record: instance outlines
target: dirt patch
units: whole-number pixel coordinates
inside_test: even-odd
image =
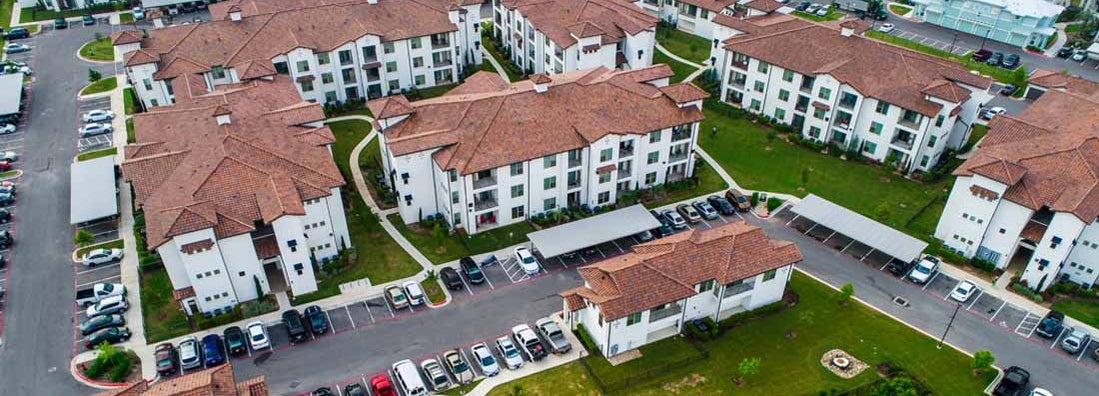
[[[682,391],[694,388],[700,384],[704,383],[709,379],[696,373],[694,373],[678,381],[665,384],[662,388],[667,392],[673,394],[678,394]]]

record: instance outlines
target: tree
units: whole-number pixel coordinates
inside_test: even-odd
[[[849,302],[850,298],[854,295],[855,291],[854,286],[849,283],[842,285],[838,299],[840,305],[846,306]]]
[[[737,373],[738,377],[734,378],[734,382],[739,386],[745,382],[746,377],[758,374],[759,370],[760,370],[761,358],[756,357],[754,358],[745,358],[739,363]]]
[[[93,69],[89,68],[88,71],[88,76],[89,82],[94,82],[98,81],[102,78],[102,74],[99,72]]]
[[[445,241],[446,231],[441,224],[441,222],[436,222],[433,228],[432,232],[433,238],[437,247],[442,248]]]
[[[890,214],[889,205],[887,202],[883,201],[878,206],[875,211],[875,216],[878,221],[883,221],[889,218]]]
[[[974,375],[978,376],[982,374],[984,370],[990,368],[995,361],[995,356],[989,351],[983,350],[974,352],[973,357],[972,366]]]
[[[1011,76],[1011,80],[1012,84],[1019,88],[1020,92],[1023,89],[1020,87],[1024,87],[1027,85],[1027,81],[1028,73],[1025,67],[1020,66],[1012,72]]]
[[[264,294],[262,288],[261,283],[257,275],[254,275],[253,277],[255,289],[257,296],[258,297],[262,297]]]
[[[918,396],[919,394],[916,384],[909,376],[897,376],[884,382],[873,390],[871,394],[874,396]]]
[[[73,243],[80,247],[84,247],[94,242],[94,237],[91,233],[86,230],[78,230],[73,237]]]

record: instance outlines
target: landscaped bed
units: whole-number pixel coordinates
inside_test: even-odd
[[[99,61],[114,61],[114,51],[109,37],[100,37],[83,45],[79,50],[80,56],[87,59]]]
[[[110,241],[92,245],[85,246],[80,248],[76,250],[76,257],[79,258],[83,257],[86,253],[92,250],[99,249],[124,249],[124,241],[121,239],[117,239],[119,240]]]
[[[888,6],[889,10],[895,14],[900,16],[904,16],[908,14],[908,13],[912,11],[912,7],[906,5],[893,3]]]
[[[77,161],[85,161],[97,158],[116,155],[117,153],[117,147],[112,147],[106,149],[82,153],[77,156]]]
[[[678,83],[686,79],[689,75],[697,70],[697,69],[691,66],[674,60],[659,51],[655,51],[653,55],[653,64],[663,63],[668,65],[672,70],[674,74],[670,79],[670,83]]]
[[[680,57],[699,64],[706,64],[710,56],[710,50],[711,46],[708,40],[702,38],[686,32],[681,31],[662,22],[657,29],[657,40],[659,44],[672,53]]]
[[[441,285],[436,277],[430,277],[420,282],[421,287],[431,304],[439,304],[446,301],[446,295],[443,290]]]
[[[96,81],[86,86],[81,90],[80,95],[89,95],[111,91],[117,88],[117,78],[114,76]]]
[[[526,235],[534,230],[528,222],[522,222],[500,227],[477,233],[471,236],[462,231],[451,234],[448,230],[443,230],[441,237],[436,235],[433,226],[426,226],[421,224],[434,224],[427,222],[406,225],[401,219],[399,214],[391,214],[387,218],[419,251],[435,264],[442,264],[465,257],[494,251],[527,241]]]

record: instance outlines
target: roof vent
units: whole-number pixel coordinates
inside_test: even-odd
[[[530,77],[530,81],[534,83],[535,87],[535,91],[538,93],[545,93],[548,89],[548,85],[553,81],[550,77],[545,74],[536,74]]]
[[[228,9],[228,13],[231,21],[237,21],[237,22],[241,21],[242,17],[241,9],[238,6],[234,5]]]
[[[223,105],[219,105],[215,110],[213,114],[219,126],[223,125],[230,124],[231,120],[231,111],[228,107]]]
[[[840,24],[841,30],[841,36],[846,37],[850,37],[854,34],[854,30],[859,26],[857,22],[853,19],[844,22]]]

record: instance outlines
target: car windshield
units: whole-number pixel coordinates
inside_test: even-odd
[[[519,353],[518,352],[515,348],[511,347],[505,347],[505,355],[507,358],[511,358],[518,357]]]
[[[486,356],[488,355],[481,357],[480,361],[483,366],[489,366],[495,364],[494,358],[491,356]]]
[[[523,262],[526,263],[532,263],[535,261],[533,257],[531,256],[524,256],[523,258]]]
[[[393,298],[395,302],[401,302],[405,300],[405,296],[402,294],[395,294]]]
[[[960,294],[967,294],[969,290],[965,285],[957,287],[956,292]]]
[[[110,293],[114,290],[113,284],[103,284],[102,288],[104,292]]]
[[[915,271],[924,274],[929,274],[930,272],[930,267],[926,266],[925,264],[921,263],[920,265],[916,267]]]
[[[1074,339],[1065,339],[1064,342],[1067,345],[1074,347],[1078,346],[1078,342]]]
[[[455,373],[460,373],[464,372],[469,369],[468,368],[464,361],[460,361],[452,367]]]

